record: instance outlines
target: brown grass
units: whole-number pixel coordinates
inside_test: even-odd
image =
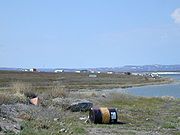
[[[22,103],[26,103],[27,101],[26,97],[21,94],[19,96],[18,93],[14,94],[1,93],[0,96],[0,105],[5,104],[9,104]]]
[[[32,85],[30,83],[17,81],[18,82],[13,82],[12,85],[12,89],[14,93],[19,93],[23,94],[32,90]]]
[[[25,72],[4,72],[0,71],[0,87],[9,87],[9,83],[10,84],[16,81],[17,81],[21,83],[27,82],[33,85],[33,89],[35,87],[39,88],[46,89],[53,86],[55,82],[59,82],[67,88],[71,90],[88,89],[101,89],[112,88],[132,86],[143,85],[158,83],[165,83],[169,82],[169,79],[165,79],[161,78],[154,79],[150,78],[146,79],[145,77],[141,76],[130,75],[118,74],[114,74],[110,75],[102,73],[103,74],[98,74],[98,78],[89,78],[89,74],[83,73],[78,74],[74,73],[63,73],[59,74],[51,73],[37,72],[33,73]]]
[[[34,91],[31,83],[16,81],[18,82],[13,82],[12,84],[12,88],[13,92],[17,97],[22,98],[28,97],[29,98],[33,98],[37,96],[37,95]]]
[[[9,96],[6,94],[2,93],[1,95],[0,93],[0,105],[5,104],[9,101]]]
[[[69,96],[70,91],[66,89],[65,88],[64,86],[60,84],[57,84],[55,85],[47,92],[49,97],[52,98],[54,98],[59,97],[64,98]]]

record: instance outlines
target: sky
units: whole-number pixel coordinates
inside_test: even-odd
[[[120,67],[126,65],[143,65],[160,64],[164,65],[175,64],[180,64],[180,0],[104,0],[32,0],[28,1],[22,0],[0,0],[0,67],[39,68],[84,68],[107,67]]]

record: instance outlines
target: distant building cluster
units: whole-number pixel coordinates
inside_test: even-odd
[[[59,73],[70,72],[74,73],[72,72],[79,74],[81,73],[88,74],[89,78],[96,78],[98,74],[102,74],[101,73],[109,75],[116,74],[132,75],[139,76],[150,77],[156,79],[160,77],[159,74],[162,72],[142,72],[138,73],[124,72],[120,72],[108,71],[104,72],[106,71],[103,72],[90,69],[92,70],[88,70],[85,69],[81,70],[71,70],[65,69],[67,70],[63,69],[56,69],[52,71],[55,73]],[[22,69],[23,72],[41,72],[39,71],[35,68],[31,68],[29,69]]]
[[[62,69],[58,69],[53,72],[57,73],[63,73],[65,71]]]
[[[97,73],[98,74],[102,73],[100,71],[88,70],[76,70],[75,73],[83,73],[96,74]]]
[[[37,69],[36,68],[32,68],[31,67],[30,72],[37,72]]]
[[[27,72],[37,72],[39,71],[35,68],[30,68],[32,69],[22,69],[22,71]]]
[[[150,77],[155,79],[160,78],[159,74],[155,72],[151,73],[147,72],[148,73],[132,73],[132,75],[142,76],[146,77]]]

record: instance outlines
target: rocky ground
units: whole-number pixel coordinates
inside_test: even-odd
[[[96,92],[98,93],[92,92],[90,95],[85,92],[83,94],[79,92],[77,96],[74,92],[69,95],[69,97],[63,98],[56,98],[49,100],[47,100],[37,106],[30,104],[18,103],[5,105],[3,103],[0,107],[0,134],[20,134],[22,135],[35,134],[39,135],[44,134],[82,134],[97,135],[101,134],[105,135],[109,134],[116,135],[122,134],[123,135],[161,135],[176,135],[180,134],[180,116],[179,112],[180,108],[180,103],[179,99],[175,99],[171,97],[153,98],[148,98],[136,97],[128,95],[113,93],[104,93]],[[94,124],[88,121],[88,112],[84,112],[77,109],[77,105],[75,108],[78,110],[73,111],[73,106],[78,102],[83,102],[87,103],[87,99],[89,104],[92,102],[94,107],[99,107],[103,106],[112,108],[113,107],[118,109],[119,122],[122,122],[119,124]],[[87,108],[92,106],[85,106],[85,111]]]
[[[100,134],[105,135],[109,134],[116,135],[122,134],[123,135],[180,135],[180,100],[173,97],[147,98],[143,97],[137,97],[121,93],[115,93],[111,91],[102,90],[106,84],[114,86],[116,85],[127,86],[130,84],[139,85],[141,81],[148,83],[157,82],[159,81],[151,78],[145,78],[133,76],[109,76],[103,75],[101,76],[100,80],[91,78],[88,84],[89,79],[84,74],[70,77],[70,75],[62,76],[65,77],[64,82],[57,83],[59,77],[62,81],[61,75],[53,74],[35,74],[28,73],[24,74],[16,73],[10,73],[4,72],[0,74],[1,89],[0,92],[0,135],[16,135],[14,134],[23,135],[27,135],[31,134],[36,135],[41,135],[48,134],[46,135],[70,134],[79,135],[77,134],[98,135]],[[100,107],[117,108],[118,112],[118,124],[93,124],[88,119],[89,112],[87,110],[93,106],[97,108]],[[30,103],[30,99],[35,96],[37,96],[39,100],[38,105],[34,105]],[[160,83],[162,83],[164,79],[159,79]],[[81,77],[85,76],[84,81]],[[69,87],[66,85],[72,83]],[[98,85],[96,89],[92,88]],[[42,87],[44,83],[46,87]],[[87,85],[87,89],[83,88]]]

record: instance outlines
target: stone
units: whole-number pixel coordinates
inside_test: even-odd
[[[60,132],[65,132],[66,130],[67,129],[64,128],[60,129]]]
[[[21,127],[19,123],[15,123],[8,121],[6,122],[1,122],[0,125],[0,130],[4,132],[6,132],[10,131],[16,134],[20,133]]]
[[[106,94],[103,93],[102,96],[104,98],[108,97],[106,95]]]
[[[93,107],[93,103],[87,100],[80,100],[75,102],[74,102],[69,106],[71,107],[69,107],[72,112],[76,112],[83,111],[84,112],[89,110]]]
[[[86,117],[81,117],[78,119],[82,120],[86,120],[88,118]]]
[[[54,118],[54,121],[58,121],[60,119],[58,118]]]
[[[161,98],[165,100],[171,101],[176,99],[174,98],[176,97],[170,96],[162,96]]]

